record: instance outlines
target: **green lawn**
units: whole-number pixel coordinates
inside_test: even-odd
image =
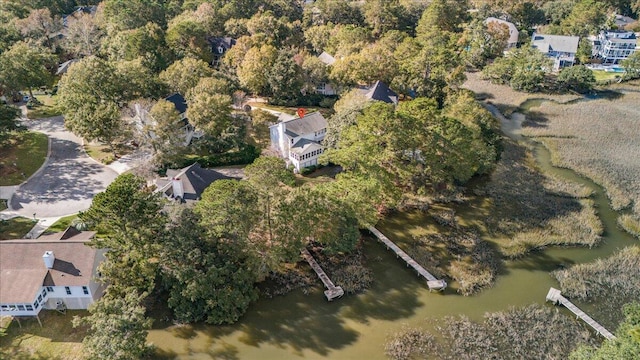
[[[334,181],[336,175],[339,169],[335,166],[325,166],[316,170],[311,173],[306,175],[298,174],[295,175],[296,179],[295,180],[297,186],[301,186],[307,184],[312,184],[312,185]]]
[[[74,219],[78,217],[77,214],[67,216],[61,218],[49,227],[44,231],[44,234],[49,234],[58,232],[66,230],[71,224]]]
[[[95,160],[106,165],[111,163],[116,160],[110,148],[105,144],[94,142],[85,142],[84,148],[88,155]],[[132,152],[132,147],[122,144],[114,144],[115,150],[118,157],[126,155]]]
[[[39,359],[83,359],[81,342],[86,333],[86,327],[73,328],[71,321],[74,316],[87,316],[87,311],[67,310],[65,315],[52,310],[42,310],[39,315],[42,324],[41,328],[35,318],[27,319],[21,319],[21,329],[15,320],[11,321],[9,317],[3,318],[0,324],[0,359]]]
[[[43,94],[35,94],[34,96],[43,104],[32,109],[28,109],[27,117],[31,119],[46,118],[61,115],[61,112],[57,106],[57,95],[50,96]]]
[[[607,72],[603,70],[592,70],[593,73],[596,79],[596,81],[601,81],[612,80],[616,78],[617,75],[619,77],[623,74],[619,73],[611,72]]]
[[[18,217],[7,220],[0,220],[0,240],[21,239],[32,229],[35,224],[33,220],[34,219],[30,219],[22,217]]]
[[[40,168],[44,162],[48,151],[48,139],[46,135],[40,133],[30,132],[20,132],[18,133],[13,133],[9,141],[9,145],[0,149],[0,186],[17,185],[23,182]]]

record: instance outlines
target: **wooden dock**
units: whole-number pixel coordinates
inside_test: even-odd
[[[604,337],[609,340],[616,339],[615,335],[614,335],[605,328],[590,317],[567,299],[561,295],[561,291],[552,287],[551,287],[545,299],[554,303],[555,304],[560,304],[564,306],[594,329],[598,333]]]
[[[328,301],[332,301],[333,299],[338,298],[344,295],[343,289],[339,286],[335,286],[331,280],[321,267],[305,247],[301,251],[302,255],[316,273],[323,283],[327,290],[324,291],[325,297],[326,295]]]
[[[394,243],[378,230],[374,227],[369,227],[368,230],[376,236],[376,238],[385,244],[387,248],[391,250],[396,253],[397,257],[402,258],[406,262],[407,266],[410,266],[417,271],[418,274],[426,279],[427,279],[427,285],[430,290],[444,290],[448,284],[444,280],[438,279],[426,270],[401,249]]]

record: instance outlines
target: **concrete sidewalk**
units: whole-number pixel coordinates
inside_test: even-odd
[[[153,156],[147,151],[141,150],[137,150],[121,157],[107,166],[109,168],[114,171],[119,175],[124,173],[129,170],[135,168],[149,160]]]
[[[60,219],[60,217],[51,217],[39,219],[32,229],[25,235],[25,238],[30,239],[35,239],[39,237],[44,231]]]
[[[34,225],[32,229],[26,234],[24,236],[25,239],[35,239],[40,236],[43,232],[53,224],[58,221],[62,217],[48,217],[46,218],[37,219],[37,222],[34,221]],[[1,212],[0,213],[0,220],[9,220],[13,218],[20,217],[24,217],[19,213],[14,211],[6,210]]]

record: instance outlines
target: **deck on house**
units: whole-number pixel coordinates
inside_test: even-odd
[[[417,271],[418,274],[426,279],[427,279],[427,285],[430,290],[442,290],[446,288],[447,284],[444,280],[438,279],[430,273],[414,260],[394,243],[378,230],[374,227],[369,227],[368,230],[372,233],[391,250],[396,253],[397,257],[401,258],[406,262],[407,266],[410,266]]]
[[[324,291],[325,297],[326,295],[328,301],[332,301],[333,299],[338,298],[344,295],[343,289],[339,286],[335,286],[334,284],[322,268],[316,261],[305,247],[301,252],[305,259],[316,273],[323,283],[327,290]]]
[[[597,332],[604,337],[609,340],[615,339],[616,337],[604,327],[598,323],[585,313],[567,299],[561,295],[561,291],[552,287],[551,287],[547,295],[546,300],[554,303],[555,304],[561,304],[564,306],[594,329]]]

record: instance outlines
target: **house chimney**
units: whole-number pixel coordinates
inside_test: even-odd
[[[278,123],[278,127],[279,145],[280,149],[279,149],[283,157],[288,157],[289,150],[290,144],[288,144],[288,140],[285,134],[286,128],[284,121],[280,121],[280,123]]]
[[[184,198],[184,190],[180,178],[173,178],[172,181],[173,194],[177,199],[177,197]]]
[[[42,257],[45,265],[48,269],[52,269],[54,265],[55,259],[55,257],[53,251],[46,251]]]

